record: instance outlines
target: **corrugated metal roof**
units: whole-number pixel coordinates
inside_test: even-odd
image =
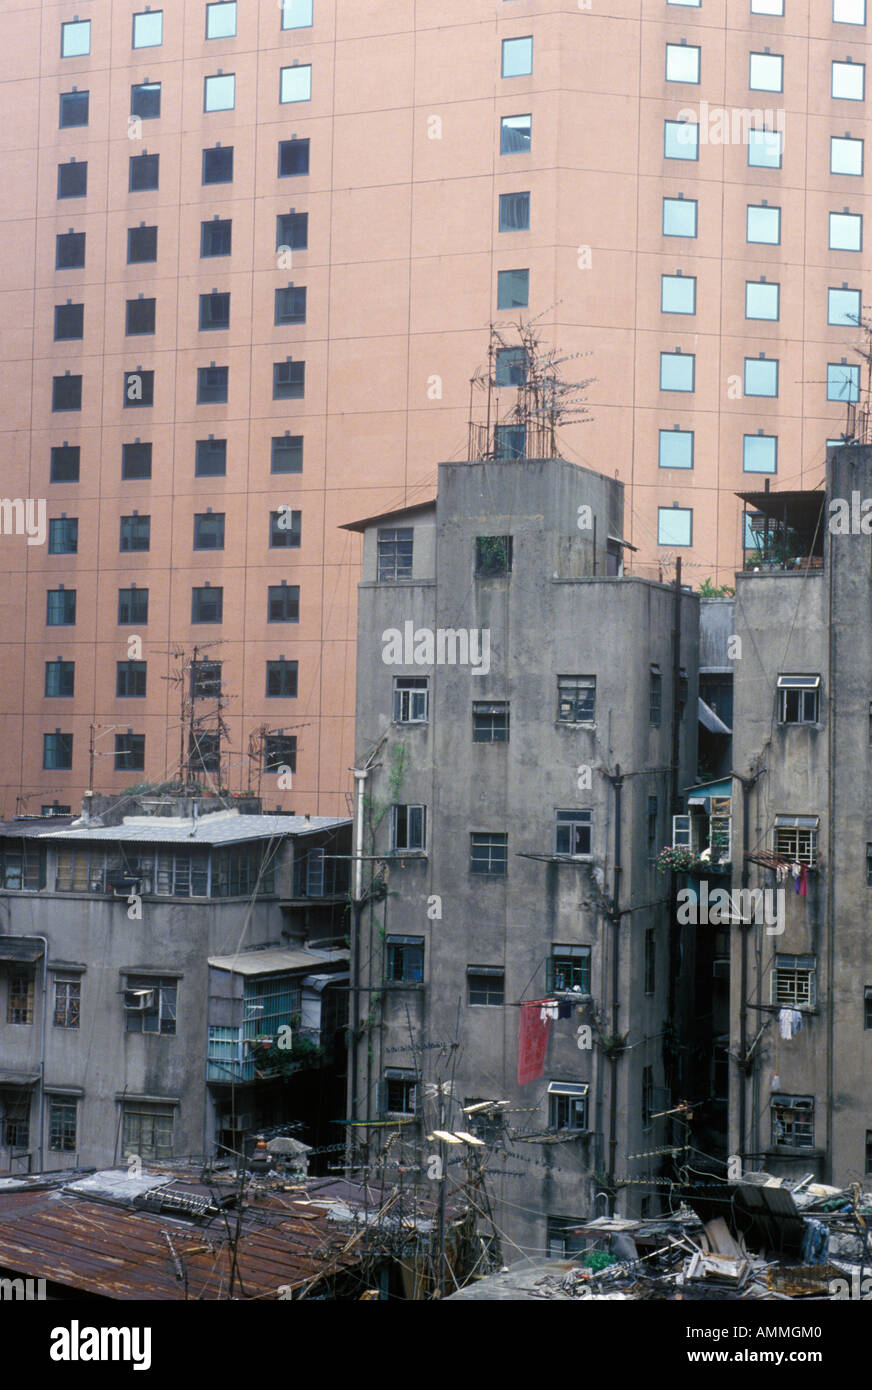
[[[268,815],[242,815],[236,810],[215,813],[195,819],[170,817],[125,817],[123,823],[117,826],[82,826],[59,831],[42,831],[41,838],[64,841],[98,841],[102,842],[139,841],[151,843],[205,844],[218,845],[277,836],[297,836],[351,825],[351,818]]]
[[[3,934],[0,938],[0,960],[7,962],[32,963],[41,958],[45,949],[42,941],[37,938],[19,937]]]
[[[347,961],[351,958],[348,950],[331,949],[293,950],[280,949],[244,952],[239,954],[209,957],[208,964],[212,967],[248,976],[275,973],[298,969],[309,969],[313,966],[334,961]]]
[[[199,1222],[179,1219],[167,1213],[136,1211],[58,1191],[0,1193],[0,1267],[27,1277],[43,1278],[66,1287],[118,1300],[217,1300],[229,1297],[230,1249],[224,1215],[216,1215]],[[271,1193],[246,1208],[239,1245],[234,1299],[275,1299],[279,1286],[296,1286],[318,1277],[327,1267],[350,1268],[358,1261],[355,1253],[341,1254],[348,1236],[328,1226],[326,1213],[314,1207],[297,1208],[290,1194]],[[210,1198],[209,1188],[185,1181],[161,1190]],[[167,1231],[187,1280],[178,1278],[171,1250],[163,1231]],[[230,1232],[236,1231],[236,1212],[228,1211]]]

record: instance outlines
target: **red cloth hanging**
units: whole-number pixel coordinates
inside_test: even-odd
[[[517,1085],[523,1085],[542,1077],[544,1073],[545,1058],[551,1023],[550,1017],[542,1018],[541,1013],[543,1001],[532,1001],[521,1004],[518,1037],[519,1041]]]
[[[808,868],[804,863],[801,867],[799,885],[799,895],[805,897],[807,896]]]

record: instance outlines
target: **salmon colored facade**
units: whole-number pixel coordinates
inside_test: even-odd
[[[8,508],[0,538],[0,813],[76,804],[89,781],[89,729],[94,726],[94,789],[107,792],[172,776],[180,764],[181,688],[166,677],[200,645],[223,666],[222,783],[235,792],[260,783],[265,807],[325,814],[346,811],[353,762],[354,660],[359,540],[339,525],[432,496],[439,460],[466,457],[470,377],[486,358],[489,325],[538,316],[544,344],[587,355],[565,373],[592,378],[589,422],[565,428],[563,456],[625,481],[633,572],[668,578],[680,553],[686,582],[727,581],[741,560],[741,490],[761,487],[813,487],[823,478],[825,442],[844,429],[842,394],[853,389],[850,313],[868,297],[863,152],[868,31],[863,0],[634,0],[312,0],[244,1],[167,0],[161,10],[128,0],[3,1],[0,53],[1,146],[4,187],[0,226],[0,463],[3,498],[44,500],[57,544],[29,544]],[[260,726],[298,739],[292,790],[248,758],[249,738]],[[498,309],[498,272],[528,270],[529,305]],[[223,589],[222,622],[192,622],[192,588]],[[269,621],[269,588],[299,587],[298,621]],[[119,621],[119,589],[148,588],[148,624]],[[232,181],[203,183],[204,150],[233,146]],[[196,444],[226,439],[226,473],[197,476]],[[303,439],[301,472],[272,471],[272,439]],[[270,512],[299,513],[299,546],[270,546]],[[297,693],[267,694],[267,662],[297,662]],[[121,517],[151,518],[148,550],[120,550]],[[227,401],[198,401],[198,370],[227,367]],[[122,477],[123,445],[151,443],[151,477]],[[229,251],[204,257],[202,223],[233,222]],[[118,664],[145,661],[145,695],[118,695]],[[52,450],[79,447],[79,480],[52,480]],[[155,299],[153,332],[128,333],[128,301]],[[157,227],[155,259],[129,261],[129,231]],[[56,308],[83,305],[79,338],[57,337]],[[280,143],[295,141],[290,168],[308,143],[308,172],[279,173]],[[282,251],[281,232],[307,215],[305,245]],[[229,327],[201,327],[201,295],[223,321],[229,293]],[[746,133],[767,124],[783,140],[758,140],[750,166]],[[71,612],[59,590],[75,590],[75,622],[45,622]],[[76,392],[64,373],[81,378],[81,409],[62,408]],[[284,322],[276,324],[276,290],[307,290],[282,298]],[[194,548],[194,525],[209,530],[209,548]],[[135,397],[153,371],[153,405]],[[696,147],[676,126],[698,123]],[[130,177],[158,182],[131,192]],[[221,392],[221,373],[202,388]]]

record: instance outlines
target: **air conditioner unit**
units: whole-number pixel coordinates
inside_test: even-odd
[[[126,991],[124,997],[124,1007],[127,1012],[145,1012],[154,1008],[155,991],[151,989],[136,989]]]

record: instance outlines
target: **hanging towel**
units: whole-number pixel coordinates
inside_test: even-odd
[[[778,1013],[778,1024],[780,1036],[785,1039],[790,1039],[802,1030],[802,1014],[797,1010],[783,1007]]]
[[[519,1027],[518,1071],[517,1082],[519,1086],[542,1077],[550,1028],[550,1017],[543,1020],[541,1016],[541,1001],[532,1001],[521,1004]]]
[[[808,869],[806,865],[802,865],[799,883],[799,892],[800,896],[807,897],[808,877]]]

